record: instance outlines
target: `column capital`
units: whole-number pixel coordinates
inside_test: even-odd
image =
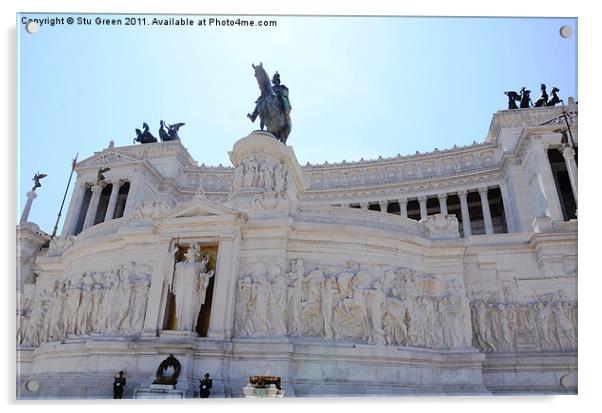
[[[574,157],[575,153],[574,149],[571,147],[567,145],[567,146],[562,147],[561,150],[562,153],[565,158],[572,157]]]
[[[91,188],[91,189],[93,193],[98,191],[102,191],[102,190],[107,184],[106,182],[102,181],[102,182],[94,184]]]
[[[363,209],[368,209],[369,203],[364,201],[363,202],[359,202],[359,204],[362,210]]]
[[[468,190],[460,190],[456,192],[460,198],[466,198],[468,193]]]
[[[33,190],[28,192],[27,191],[27,195],[26,193],[28,199],[36,199],[37,197],[37,193]]]
[[[421,202],[425,202],[427,200],[427,196],[425,195],[417,197],[418,201]]]
[[[403,198],[399,198],[398,201],[399,204],[401,205],[406,204],[407,206],[407,201],[408,203],[407,199]]]
[[[479,186],[478,191],[481,195],[487,195],[488,191],[488,187],[480,187]]]
[[[446,199],[448,195],[446,194],[448,193],[440,193],[436,195],[438,196],[437,197],[440,199]]]

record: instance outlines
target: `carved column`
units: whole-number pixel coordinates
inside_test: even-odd
[[[460,200],[461,205],[461,209],[463,229],[464,238],[471,236],[471,227],[470,218],[467,200],[467,190],[458,191],[458,196]]]
[[[447,201],[447,194],[438,194],[438,198],[440,206],[440,213],[443,214],[447,215],[448,214]]]
[[[485,229],[486,234],[493,234],[493,228],[491,216],[488,199],[488,188],[479,188],[478,191],[480,195],[484,221]]]
[[[379,204],[381,212],[387,213],[388,201],[379,201]]]
[[[128,194],[126,200],[123,216],[126,217],[130,217],[134,209],[139,203],[138,199],[143,188],[142,187],[144,181],[143,178],[135,177],[130,180],[130,185]]]
[[[120,179],[120,181],[113,183],[110,197],[108,205],[105,216],[104,221],[107,221],[113,219],[117,200],[120,187],[121,187],[122,182]]]
[[[20,223],[23,223],[27,221],[31,208],[33,201],[37,196],[36,192],[32,190],[32,191],[27,192],[27,200],[22,215],[20,219]]]
[[[422,197],[418,197],[418,199],[420,207],[420,214],[421,220],[424,219],[426,219],[427,215],[427,197],[425,196],[420,196]]]
[[[234,333],[234,314],[237,285],[237,280],[240,246],[240,234],[223,237],[220,241],[218,249],[218,253],[214,283],[214,288],[209,330],[207,336],[212,337],[227,339],[231,338]]]
[[[550,163],[547,154],[547,150],[543,145],[539,144],[540,145],[534,145],[534,150],[533,148],[537,166],[537,184],[546,204],[546,209],[545,213],[554,221],[563,221],[563,216],[560,202]]]
[[[509,233],[512,232],[518,232],[516,224],[516,220],[514,215],[508,187],[505,183],[500,183],[500,190],[502,195],[502,199],[504,210],[507,228]]]
[[[400,210],[400,216],[406,218],[407,218],[407,199],[398,199]]]
[[[575,159],[575,153],[573,148],[567,146],[562,149],[562,153],[565,159],[566,166],[570,181],[576,205],[578,201],[578,174],[577,165]]]
[[[83,231],[84,230],[94,225],[94,221],[96,216],[98,206],[101,193],[104,185],[100,184],[95,184],[92,188],[92,196],[86,215],[83,227]]]
[[[167,239],[161,239],[158,243],[155,252],[155,263],[153,267],[153,272],[151,278],[151,285],[149,290],[147,307],[143,330],[145,335],[154,336],[157,330],[162,330],[167,292],[167,286],[164,280],[164,266],[171,240],[171,238]]]
[[[82,206],[82,204],[86,190],[86,184],[76,182],[72,196],[69,208],[66,215],[62,230],[61,235],[73,235]]]
[[[359,205],[360,203],[360,208],[363,209],[367,210],[369,206],[369,203],[367,202],[360,202]]]

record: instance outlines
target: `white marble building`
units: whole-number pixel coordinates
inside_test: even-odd
[[[61,236],[52,239],[30,221],[18,225],[17,398],[112,398],[112,377],[122,369],[127,375],[126,397],[149,385],[161,360],[173,353],[183,367],[177,386],[192,398],[204,373],[209,372],[214,380],[213,397],[240,397],[249,376],[261,374],[281,376],[286,396],[349,395],[567,393],[577,392],[577,105],[571,101],[568,106],[498,111],[494,116],[485,142],[428,153],[338,164],[300,165],[291,146],[285,146],[266,133],[256,131],[236,142],[230,154],[233,167],[200,167],[180,141],[107,148],[76,164],[77,179]],[[566,128],[562,110],[566,110],[575,147],[561,143],[561,130]],[[99,167],[110,167],[103,181],[96,180]]]

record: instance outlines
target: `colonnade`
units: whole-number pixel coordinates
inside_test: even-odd
[[[448,214],[448,197],[455,195],[459,197],[461,216],[457,218],[461,220],[464,237],[472,236],[471,218],[469,210],[468,193],[477,191],[480,198],[485,234],[494,234],[494,228],[488,195],[490,190],[498,188],[501,192],[502,202],[504,206],[504,216],[508,232],[514,232],[518,231],[510,205],[508,189],[505,183],[496,186],[490,187],[485,186],[476,188],[471,190],[461,190],[453,192],[447,192],[430,195],[420,195],[415,197],[401,198],[393,200],[389,199],[374,201],[363,201],[359,202],[359,208],[364,209],[373,209],[377,204],[381,212],[388,212],[389,205],[393,203],[399,203],[399,215],[408,219],[408,202],[415,200],[418,202],[420,211],[420,219],[424,219],[428,216],[427,200],[434,198],[438,199],[439,205],[439,213]],[[344,205],[358,208],[358,203],[350,203]]]
[[[123,216],[125,205],[129,191],[129,181],[120,179],[114,182],[108,181],[92,184],[87,183],[80,185],[74,193],[71,206],[65,221],[66,222],[63,234],[76,235],[80,232],[96,224]],[[101,205],[101,196],[104,190],[107,186],[111,186],[111,189],[106,210]],[[122,205],[117,209],[120,192],[123,196]]]

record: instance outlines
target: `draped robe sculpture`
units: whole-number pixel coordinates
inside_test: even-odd
[[[213,276],[214,271],[205,272],[209,258],[207,254],[202,258],[201,262],[197,262],[196,258],[199,253],[199,245],[195,243],[187,250],[185,261],[177,263],[173,283],[172,290],[175,294],[176,306],[177,331],[194,331],[196,327],[201,307],[205,300],[205,295],[209,280]]]

